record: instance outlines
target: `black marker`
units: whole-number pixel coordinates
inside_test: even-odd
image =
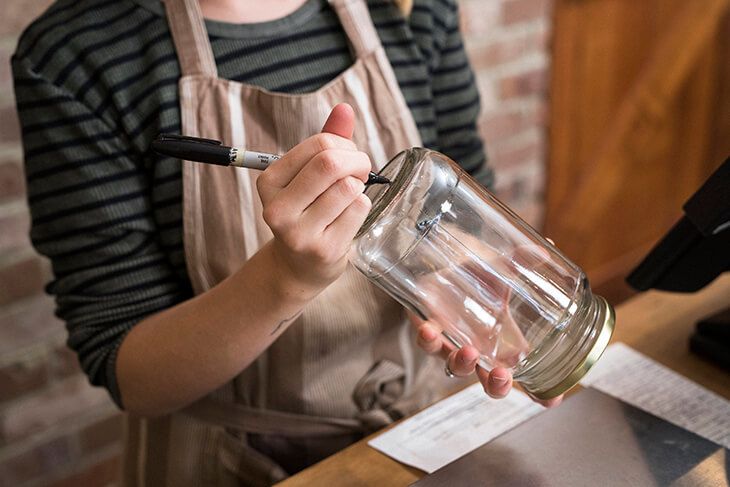
[[[220,141],[209,139],[170,134],[161,134],[151,143],[151,149],[157,153],[182,159],[225,166],[231,166],[265,170],[271,162],[279,159],[282,155],[269,154],[223,146]],[[365,185],[376,184],[385,184],[391,182],[388,178],[378,175],[371,171]]]

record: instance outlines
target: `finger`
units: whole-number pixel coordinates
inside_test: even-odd
[[[304,166],[307,162],[319,152],[324,150],[338,148],[354,150],[355,146],[351,139],[354,129],[354,111],[350,105],[343,103],[335,106],[330,113],[319,135],[311,137],[296,146],[268,169],[277,168],[272,175],[280,187],[285,187]]]
[[[322,133],[329,133],[337,135],[346,139],[351,139],[354,129],[354,109],[348,104],[342,103],[335,106],[332,110],[322,129]]]
[[[426,322],[426,321],[412,311],[408,309],[405,309],[406,313],[411,323],[417,328],[419,327]]]
[[[561,403],[563,399],[563,395],[547,400],[543,400],[539,399],[528,393],[531,399],[536,402],[547,408],[555,407]]]
[[[342,249],[346,252],[357,232],[365,220],[371,207],[371,202],[366,195],[360,193],[354,201],[327,227],[323,233],[323,237],[329,241],[331,247],[337,249]]]
[[[513,380],[510,371],[503,367],[496,367],[490,372],[481,367],[477,367],[477,374],[483,386],[485,392],[492,398],[503,398],[508,394],[512,387]]]
[[[443,343],[441,335],[439,331],[429,323],[425,322],[418,327],[417,336],[417,343],[427,353],[435,355],[440,353],[443,348]]]
[[[273,162],[257,179],[258,189],[263,202],[267,202],[283,188],[287,186],[308,162],[319,153],[329,150],[338,150],[357,151],[356,145],[350,140],[330,133],[320,133],[306,139],[284,154],[281,158]]]
[[[290,210],[297,214],[303,212],[330,187],[339,181],[349,176],[357,178],[364,183],[372,166],[368,155],[363,152],[337,149],[322,152],[314,156],[282,191],[280,197],[288,198]],[[360,189],[361,193],[365,186]]]
[[[324,193],[320,194],[314,202],[306,208],[302,214],[301,221],[302,226],[309,229],[314,233],[323,233],[353,202],[357,198],[361,195],[365,187],[363,182],[356,178],[349,176],[338,181],[324,191]]]
[[[465,346],[460,349],[458,349],[451,353],[448,358],[450,370],[458,377],[467,377],[474,373],[479,355],[477,350],[471,346]]]

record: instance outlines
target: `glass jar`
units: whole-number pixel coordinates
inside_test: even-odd
[[[413,148],[398,154],[378,173],[392,180],[390,185],[371,185],[364,191],[373,203],[371,212],[353,241],[350,260],[357,269],[419,317],[440,326],[443,334],[457,346],[472,345],[480,352],[479,364],[489,370],[497,366],[507,367],[528,392],[541,399],[551,399],[573,387],[600,356],[609,342],[615,319],[614,311],[604,298],[593,294],[583,271],[567,259],[551,244],[446,156],[432,150]]]

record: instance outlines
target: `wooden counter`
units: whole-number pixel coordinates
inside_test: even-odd
[[[724,275],[696,294],[680,294],[652,291],[638,295],[617,307],[616,327],[612,342],[624,342],[642,353],[730,400],[730,374],[691,354],[688,350],[688,339],[697,320],[715,313],[730,306],[730,275]],[[324,485],[351,486],[406,486],[424,476],[423,472],[404,465],[369,447],[366,438],[277,485],[284,487]]]

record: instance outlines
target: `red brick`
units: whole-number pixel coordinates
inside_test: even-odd
[[[21,398],[5,406],[0,415],[0,430],[5,441],[11,442],[21,439],[50,427],[60,425],[73,420],[83,419],[85,415],[109,406],[111,402],[107,392],[101,388],[93,387],[89,385],[85,376],[79,375],[45,390],[40,393]]]
[[[547,70],[543,68],[533,70],[513,76],[507,77],[500,80],[500,95],[502,99],[508,99],[518,97],[533,95],[545,95],[547,86]]]
[[[25,186],[23,169],[19,162],[6,162],[0,161],[0,203],[15,199],[24,198],[25,194]]]
[[[531,141],[526,144],[515,147],[499,148],[494,154],[491,160],[498,174],[500,170],[517,167],[526,163],[533,163],[537,161],[543,162],[544,152],[544,144],[539,141]]]
[[[20,125],[16,109],[14,104],[9,104],[4,106],[0,106],[0,143],[15,143],[19,144],[21,139],[20,136],[21,132]]]
[[[526,201],[511,209],[530,225],[540,233],[543,221],[543,205],[535,201]]]
[[[542,99],[537,102],[534,108],[535,120],[535,124],[542,127],[547,127],[550,123],[550,105],[547,99]]]
[[[27,208],[24,207],[20,210],[0,216],[0,255],[12,250],[17,250],[30,247],[31,245],[29,234],[30,224],[30,216]]]
[[[57,378],[62,378],[81,373],[82,371],[79,362],[77,354],[67,346],[64,343],[56,347],[53,352],[50,362],[51,362],[50,366],[53,376]]]
[[[495,194],[505,205],[514,210],[517,206],[519,202],[525,198],[526,189],[525,181],[521,179],[513,179],[510,181],[500,184],[498,179],[495,189]]]
[[[10,457],[0,463],[0,485],[7,486],[15,486],[38,478],[70,464],[78,457],[70,437],[64,436],[52,440]]]
[[[19,397],[26,393],[39,389],[48,383],[49,375],[49,369],[46,360],[47,356],[41,356],[31,360],[21,361],[0,367],[0,402],[7,401],[14,398]]]
[[[519,215],[532,223],[536,222],[535,218],[540,215],[540,211],[534,211],[531,205],[543,206],[545,173],[543,169],[544,165],[542,161],[532,160],[523,163],[518,166],[501,170],[498,174],[496,183],[495,194]],[[529,216],[527,213],[529,207]]]
[[[506,25],[548,17],[552,3],[550,0],[509,0],[503,3],[502,18],[502,23]]]
[[[119,480],[121,475],[121,456],[117,454],[112,457],[101,461],[82,470],[74,473],[64,478],[47,485],[46,487],[107,487],[111,484]]]
[[[459,20],[462,33],[465,38],[477,39],[494,30],[500,24],[501,18],[500,6],[498,0],[491,0],[487,2],[480,0],[459,1]]]
[[[552,24],[539,33],[538,42],[535,47],[539,49],[542,52],[550,53],[552,50],[553,41],[554,37],[552,28]]]
[[[0,305],[10,303],[10,302],[42,293],[47,280],[46,277],[46,272],[41,259],[37,256],[30,256],[18,262],[11,263],[0,268]]]
[[[53,3],[53,0],[4,0],[3,3],[2,15],[0,17],[0,35],[5,35],[12,34],[17,35],[49,6]]]
[[[92,453],[114,443],[121,444],[122,438],[123,419],[121,413],[117,412],[113,412],[111,416],[106,417],[88,426],[79,432],[79,439],[82,452],[87,453]]]
[[[493,43],[478,47],[473,47],[468,49],[468,55],[471,63],[474,69],[488,68],[507,63],[518,59],[523,55],[525,48],[523,40],[509,39],[511,40]]]
[[[480,132],[485,142],[489,143],[507,139],[521,132],[531,125],[531,122],[520,110],[512,109],[493,114],[482,119],[479,124]]]
[[[30,481],[38,476],[43,472],[40,465],[39,460],[34,451],[29,451],[11,457],[0,462],[0,485],[7,486],[11,486],[18,485],[24,482]]]
[[[55,341],[66,334],[63,323],[54,316],[55,305],[52,298],[46,295],[41,295],[15,304],[11,307],[0,307],[0,356],[40,343]]]
[[[510,63],[534,54],[538,54],[546,50],[545,39],[545,31],[531,29],[522,31],[516,35],[512,32],[508,35],[498,36],[487,43],[475,43],[467,44],[467,53],[474,69],[492,68],[499,65]]]

